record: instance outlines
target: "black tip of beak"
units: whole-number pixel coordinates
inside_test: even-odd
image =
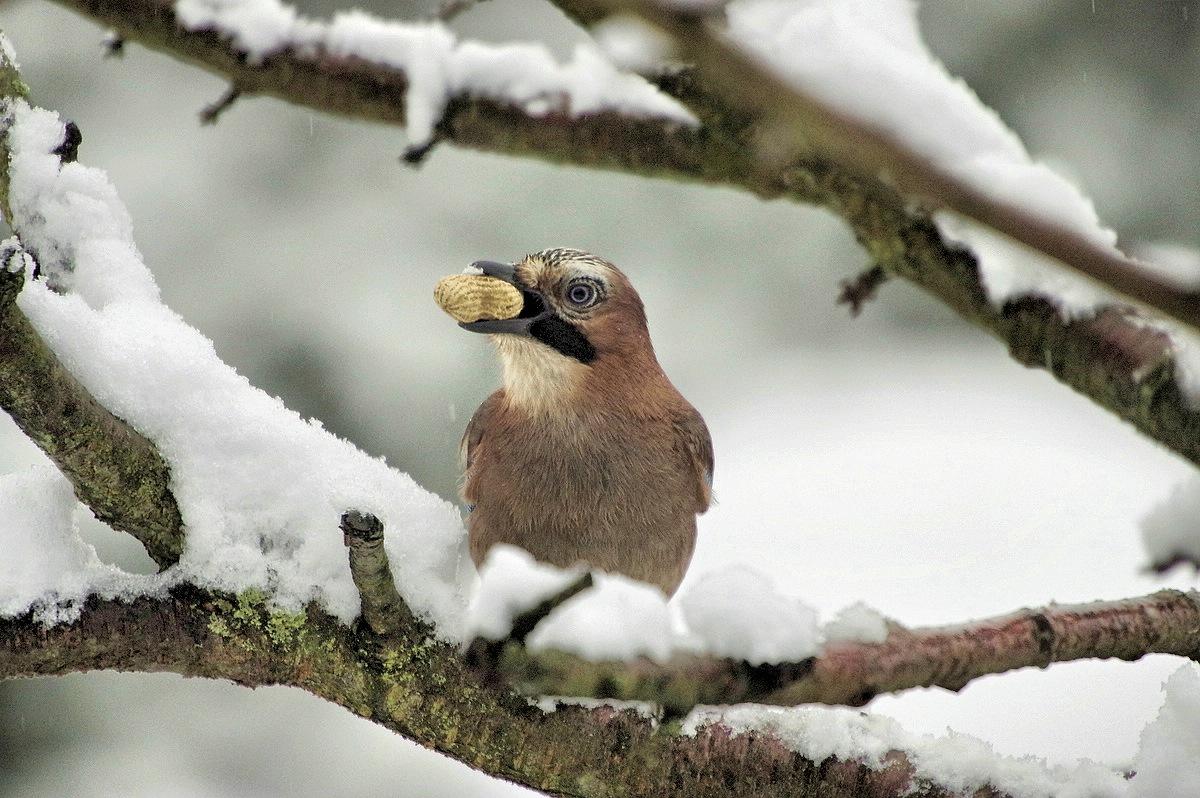
[[[511,319],[489,320],[481,320],[473,322],[459,322],[459,326],[463,329],[472,332],[486,334],[527,334],[532,323],[532,319],[516,317]]]
[[[471,268],[480,269],[484,275],[503,280],[511,284],[516,282],[515,265],[501,263],[490,261],[480,260],[470,264]]]

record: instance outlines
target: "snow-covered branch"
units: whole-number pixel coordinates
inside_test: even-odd
[[[752,142],[764,162],[786,162],[801,153],[814,151],[861,181],[872,182],[883,176],[929,212],[946,211],[971,219],[1165,315],[1200,329],[1200,294],[1193,287],[1170,284],[1116,249],[1111,242],[1089,234],[1071,220],[1063,220],[1030,207],[1027,197],[999,198],[992,187],[982,188],[966,174],[955,174],[880,125],[869,123],[789,81],[769,64],[787,59],[736,25],[726,34],[716,24],[722,17],[707,6],[643,0],[590,0],[578,6],[567,0],[563,9],[580,19],[590,19],[602,11],[637,15],[668,35],[676,51],[707,77],[705,83],[727,108],[754,115],[763,134]]]
[[[178,3],[168,0],[63,0],[63,4],[110,27],[120,36],[196,64],[228,79],[237,97],[263,95],[354,118],[406,126],[413,159],[441,139],[484,149],[607,168],[660,173],[695,169],[697,156],[692,117],[679,103],[637,76],[620,73],[593,49],[581,48],[570,63],[560,64],[537,45],[491,46],[459,41],[439,23],[389,24],[356,12],[340,15],[328,24],[301,19],[292,7],[267,1],[242,14],[235,4],[201,1]]]
[[[1200,418],[1172,336],[1131,307],[1092,302],[1096,292],[1070,285],[1060,292],[1055,278],[1030,277],[1024,265],[1008,269],[1007,264],[1032,257],[943,215],[936,220],[859,162],[847,169],[831,153],[815,147],[764,160],[749,143],[762,137],[763,116],[730,97],[741,92],[694,68],[659,78],[662,93],[679,101],[699,120],[699,128],[672,118],[602,106],[577,115],[561,90],[549,104],[544,94],[506,96],[503,84],[490,93],[470,84],[438,84],[436,92],[427,91],[416,141],[422,154],[431,141],[443,140],[463,146],[651,176],[664,176],[739,187],[764,197],[784,197],[825,206],[846,220],[877,265],[922,287],[963,316],[998,337],[1021,363],[1041,368],[1193,462],[1200,463]],[[235,17],[188,26],[169,0],[56,0],[114,29],[120,35],[190,61],[226,77],[244,95],[267,94],[329,112],[411,126],[412,100],[407,69],[362,46],[339,52],[313,45],[291,46],[273,33],[274,50],[255,59],[230,31],[239,30]],[[1066,194],[1070,218],[1092,227],[1090,251],[1111,245],[1084,200],[1029,160],[1014,138],[992,119],[989,127],[969,119],[947,129],[946,136],[986,138],[1018,165],[1011,198],[1049,205]],[[612,3],[563,3],[566,11],[592,22],[612,10]],[[995,152],[964,158],[974,168],[999,168]],[[861,84],[882,79],[833,65]],[[732,66],[717,62],[707,68],[730,81]],[[195,4],[215,18],[222,4]],[[920,165],[922,157],[900,148],[908,163]],[[294,10],[279,5],[280,13],[299,25]],[[933,78],[961,92],[942,71]],[[873,61],[855,50],[851,64]],[[985,270],[984,254],[1002,266]],[[814,47],[790,47],[790,53],[820,50]],[[934,95],[927,103],[936,106],[948,100]],[[1052,252],[1071,258],[1070,246]],[[764,71],[743,57],[738,63]],[[973,254],[959,244],[964,241],[981,254]],[[892,105],[905,102],[898,91]],[[833,112],[820,102],[817,111]]]
[[[90,507],[98,518],[138,539],[158,566],[165,567],[177,562],[183,547],[182,520],[170,487],[169,467],[151,442],[105,408],[71,375],[15,302],[26,280],[36,271],[36,258],[14,237],[0,245],[0,405],[70,481],[78,498]],[[9,140],[17,104],[24,104],[22,82],[8,53],[0,51],[0,164],[10,164],[12,157]],[[10,204],[10,170],[0,170],[0,202],[7,219],[14,220]]]
[[[837,642],[828,644],[817,656],[795,663],[752,665],[743,661],[682,654],[663,664],[643,658],[631,663],[594,662],[557,651],[530,652],[517,642],[508,642],[496,653],[493,644],[478,639],[470,651],[474,665],[489,682],[501,677],[533,695],[553,694],[651,702],[662,705],[669,714],[683,714],[699,705],[749,702],[787,706],[814,703],[859,706],[880,695],[924,686],[958,690],[977,678],[1027,667],[1044,668],[1055,662],[1115,658],[1132,661],[1156,652],[1200,660],[1200,594],[1164,591],[1136,599],[1078,605],[1055,605],[950,627],[909,630],[892,624],[884,642]]]

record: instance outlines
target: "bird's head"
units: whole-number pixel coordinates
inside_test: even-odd
[[[625,371],[628,375],[661,374],[651,346],[643,304],[627,277],[612,264],[581,250],[556,248],[535,253],[512,265],[480,260],[472,264],[486,275],[507,281],[521,291],[524,303],[521,311],[515,318],[459,323],[466,330],[492,335],[505,364],[505,387],[514,399],[544,400],[578,385],[597,372],[606,372],[610,379]]]

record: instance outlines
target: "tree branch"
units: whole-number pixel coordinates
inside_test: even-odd
[[[426,637],[416,627],[387,642],[348,628],[313,607],[298,616],[271,610],[260,596],[222,594],[183,585],[162,598],[142,598],[129,603],[90,599],[77,622],[44,628],[29,616],[0,620],[0,679],[63,674],[98,669],[173,673],[231,680],[246,686],[289,684],[341,705],[353,713],[482,770],[554,795],[583,796],[611,795],[702,798],[728,795],[732,783],[745,795],[835,798],[888,797],[915,794],[936,797],[957,795],[924,779],[902,752],[892,752],[883,763],[805,759],[768,733],[734,733],[717,722],[687,737],[632,710],[564,706],[546,713],[504,688],[482,686],[462,664],[455,647]],[[999,795],[996,791],[971,792],[967,796]]]
[[[313,109],[363,120],[396,125],[406,124],[405,98],[409,83],[408,75],[400,69],[354,57],[340,57],[318,47],[302,52],[288,48],[255,64],[217,32],[185,30],[175,15],[173,0],[54,0],[115,31],[122,41],[139,43],[205,69],[228,80],[237,96],[266,95]],[[737,165],[698,164],[705,153],[697,147],[698,136],[677,123],[655,119],[630,118],[611,111],[576,118],[556,109],[540,116],[486,97],[463,94],[452,97],[436,132],[437,138],[480,149],[588,166],[660,176],[667,176],[717,168],[732,179]]]
[[[100,405],[64,367],[16,305],[15,298],[24,281],[22,273],[0,272],[0,406],[11,415],[23,432],[39,446],[70,481],[78,498],[102,521],[137,538],[160,568],[176,563],[183,549],[182,520],[170,488],[169,468],[151,443]]]
[[[686,104],[702,121],[698,130],[654,119],[632,119],[610,112],[575,118],[555,112],[539,117],[489,99],[464,95],[452,98],[436,131],[439,139],[473,148],[657,177],[670,177],[739,187],[765,198],[783,197],[824,206],[845,219],[877,265],[920,286],[966,318],[1006,343],[1015,358],[1026,365],[1049,369],[1057,378],[1193,462],[1200,464],[1200,416],[1176,385],[1174,355],[1167,336],[1145,325],[1135,309],[1109,307],[1093,319],[1069,321],[1046,299],[1026,298],[997,309],[987,300],[974,256],[946,244],[926,213],[914,208],[905,196],[875,176],[835,164],[827,155],[810,151],[783,163],[763,162],[748,144],[759,134],[764,121],[758,113],[725,102],[725,95],[694,69],[660,78],[662,89]],[[118,34],[223,75],[245,94],[266,94],[324,111],[402,125],[407,78],[402,71],[363,61],[285,51],[254,66],[216,33],[186,31],[176,21],[171,0],[55,0],[116,30]],[[555,0],[579,18],[593,20],[612,9],[611,0]]]
[[[662,705],[669,715],[680,715],[699,705],[751,702],[787,706],[810,703],[860,706],[878,695],[920,687],[939,687],[956,691],[979,677],[1029,667],[1046,668],[1050,663],[1089,659],[1137,660],[1150,653],[1166,653],[1200,661],[1200,592],[1161,591],[1141,598],[1079,605],[1055,605],[962,625],[940,628],[908,630],[894,626],[885,642],[876,644],[848,642],[831,644],[817,657],[794,663],[752,666],[744,662],[692,655],[680,656],[663,665],[644,659],[629,663],[596,663],[555,650],[533,654],[515,642],[508,642],[490,664],[482,660],[474,662],[485,681],[508,681],[529,694],[553,694],[651,702]]]
[[[183,548],[182,520],[170,487],[169,468],[152,443],[100,405],[63,365],[17,306],[16,299],[24,284],[25,270],[12,265],[34,260],[27,251],[8,250],[0,267],[0,407],[10,414],[24,433],[40,447],[70,481],[78,498],[104,522],[137,538],[160,568],[177,563]],[[24,102],[25,87],[15,66],[0,51],[0,101],[7,117],[13,102]],[[0,207],[13,225],[9,203],[9,121],[0,128]],[[68,125],[59,156],[70,161],[78,144],[78,128]],[[13,229],[19,239],[22,230]]]
[[[1163,282],[1128,257],[1098,245],[1064,225],[998,199],[941,169],[884,130],[868,125],[788,83],[718,33],[708,10],[650,0],[588,0],[578,8],[569,0],[576,14],[587,18],[603,11],[632,13],[663,31],[706,78],[708,85],[727,107],[758,116],[764,135],[748,142],[766,160],[780,160],[779,152],[816,152],[834,161],[839,167],[869,182],[884,174],[903,193],[922,202],[929,209],[946,209],[975,220],[1109,288],[1196,329],[1200,329],[1200,293]]]

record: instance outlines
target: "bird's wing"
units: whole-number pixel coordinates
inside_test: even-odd
[[[687,412],[677,416],[675,424],[681,438],[691,458],[696,471],[697,485],[698,512],[705,512],[712,502],[712,486],[714,462],[714,455],[711,437],[703,419],[697,411],[689,407]]]
[[[474,414],[465,431],[460,446],[460,460],[463,471],[469,470],[472,464],[475,450],[484,435],[486,428],[491,417],[501,404],[503,391],[499,390],[490,395],[479,407]]]

